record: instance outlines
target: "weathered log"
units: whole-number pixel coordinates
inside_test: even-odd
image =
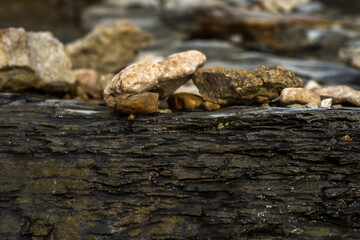
[[[39,100],[11,94],[0,94],[0,239],[7,239],[245,239],[277,239],[281,237],[288,239],[359,239],[360,233],[360,110],[353,108],[333,109],[300,109],[241,107],[224,108],[213,112],[194,112],[147,116],[137,116],[135,120],[127,121],[126,117],[113,114],[106,106],[88,104],[70,100]],[[351,138],[342,138],[346,134]]]

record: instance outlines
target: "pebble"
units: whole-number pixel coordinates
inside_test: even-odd
[[[313,103],[317,105],[319,107],[321,104],[321,99],[319,95],[311,91],[301,88],[286,88],[281,91],[280,98],[280,102],[284,105],[289,105],[297,103],[299,104],[303,104],[305,105],[309,103]]]
[[[336,109],[341,109],[343,106],[340,104],[336,104],[331,106],[333,107],[331,108]]]
[[[304,106],[307,108],[311,108],[316,109],[314,108],[318,108],[320,107],[316,104],[312,102],[308,103]]]
[[[330,109],[332,105],[332,98],[328,98],[321,101],[321,108],[325,108]]]
[[[304,87],[304,89],[311,91],[317,88],[320,88],[321,86],[319,83],[314,80],[309,80]]]
[[[169,106],[173,109],[180,110],[202,109],[203,107],[204,100],[199,96],[194,94],[188,93],[178,93],[171,95],[168,100],[168,102]]]
[[[313,90],[313,91],[321,96],[321,98],[332,98],[333,103],[347,103],[360,107],[360,91],[355,90],[352,88],[348,86],[344,85],[337,85],[339,86],[326,87],[318,88]]]
[[[300,104],[290,104],[292,105],[288,105],[285,107],[290,108],[304,108],[307,106]]]
[[[126,96],[126,95],[119,96],[115,98],[115,110],[116,110],[122,113],[129,114],[134,114],[138,113],[143,114],[153,114],[158,112],[158,100],[159,96],[157,93],[145,92],[146,93],[142,93],[135,95],[130,95]]]
[[[348,142],[352,142],[352,138],[348,135],[346,135],[342,137],[341,136],[340,141]]]

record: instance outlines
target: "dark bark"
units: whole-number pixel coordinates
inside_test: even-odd
[[[360,239],[360,126],[360,109],[346,108],[337,110],[242,107],[225,108],[214,112],[194,112],[147,116],[138,116],[134,121],[127,121],[125,117],[114,114],[105,106],[62,100],[38,100],[10,94],[0,94],[0,239],[177,239],[184,238],[207,239],[235,239],[239,238],[270,239]],[[352,138],[351,142],[340,141],[345,134]]]

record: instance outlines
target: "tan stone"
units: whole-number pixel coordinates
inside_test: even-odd
[[[360,106],[360,91],[355,90],[352,88],[348,86],[344,85],[338,85],[340,86],[325,87],[319,88],[312,90],[321,96],[321,98],[332,98],[332,100],[334,104],[341,103],[348,103],[352,104],[356,106]]]
[[[202,97],[207,101],[222,105],[229,105],[242,104],[249,105],[255,103],[268,103],[272,99],[278,97],[282,89],[289,87],[301,87],[303,84],[301,80],[292,72],[285,68],[279,66],[273,67],[261,66],[253,70],[233,70],[222,67],[217,67],[206,69],[200,69],[196,71],[192,78]]]
[[[74,77],[71,68],[71,63],[64,50],[63,44],[56,39],[50,32],[27,32],[22,28],[10,28],[8,29],[0,30],[0,90],[5,91],[20,92],[29,89],[37,89],[49,92],[62,92],[74,83]]]
[[[280,98],[280,100],[281,104],[285,105],[298,104],[303,104],[305,105],[309,103],[313,103],[315,104],[319,107],[321,104],[321,99],[319,95],[315,93],[302,88],[286,88],[281,91]]]
[[[150,114],[157,113],[158,111],[158,102],[159,96],[157,93],[145,92],[147,93],[142,93],[134,95],[130,95],[126,96],[127,95],[117,96],[115,99],[115,110],[116,110],[122,113],[129,114],[134,114],[138,113],[143,114]]]
[[[105,24],[101,24],[94,27],[94,29],[82,38],[70,43],[66,45],[66,52],[70,57],[73,64],[74,68],[89,68],[94,69],[101,73],[112,73],[120,70],[129,64],[134,61],[137,52],[141,49],[149,45],[152,40],[152,36],[148,33],[142,30],[126,20],[119,20]]]

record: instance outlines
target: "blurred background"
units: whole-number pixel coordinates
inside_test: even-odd
[[[196,49],[205,53],[209,61],[205,67],[220,66],[235,68],[253,69],[260,65],[276,66],[281,65],[295,72],[305,80],[314,79],[323,84],[347,84],[359,89],[360,83],[360,17],[360,1],[355,0],[196,0],[37,0],[0,0],[0,28],[23,27],[28,31],[50,31],[65,44],[83,36],[97,24],[112,21],[116,19],[127,19],[144,30],[152,34],[154,38],[152,44],[138,53],[138,58],[153,58],[191,49]]]

